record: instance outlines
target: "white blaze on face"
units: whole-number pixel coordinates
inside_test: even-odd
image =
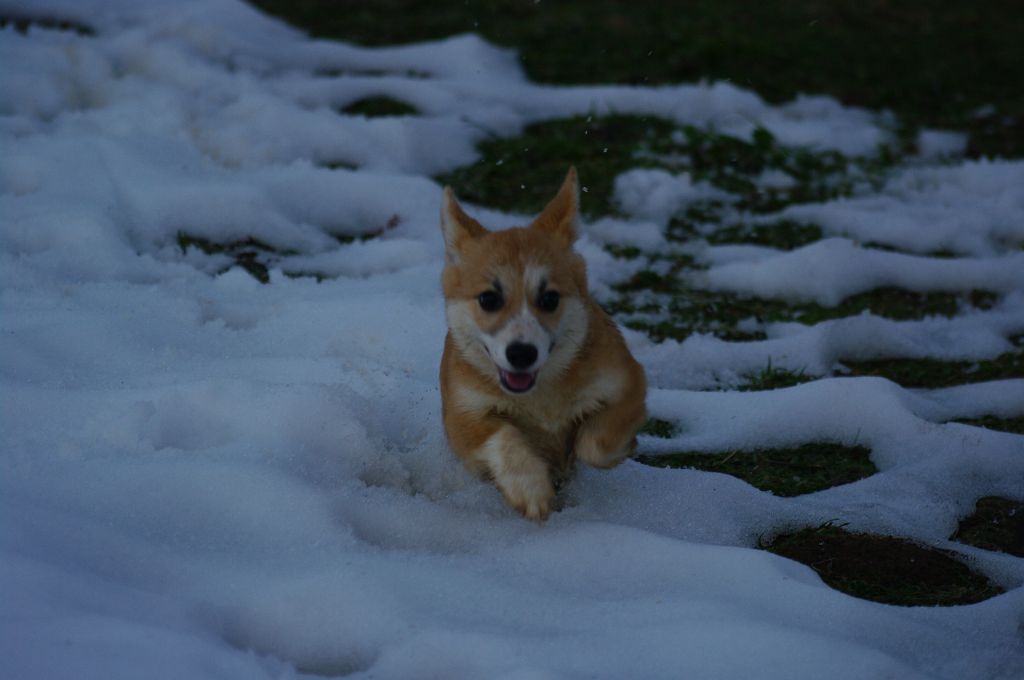
[[[483,336],[483,341],[495,362],[504,370],[513,372],[520,371],[535,373],[545,364],[552,342],[552,336],[532,312],[529,302],[535,299],[548,278],[548,271],[546,267],[530,263],[525,266],[522,279],[521,306],[517,313],[508,320],[505,325],[494,334]],[[506,351],[509,345],[515,343],[521,343],[534,346],[537,351],[537,357],[531,366],[516,368],[508,362]]]
[[[525,268],[523,278],[525,299],[534,299],[537,295],[541,287],[547,282],[549,277],[548,268],[543,266],[532,264],[527,264]]]
[[[551,344],[551,336],[531,311],[525,300],[519,312],[508,320],[506,324],[494,334],[483,334],[482,339],[492,358],[499,367],[511,372],[527,371],[532,372],[539,370],[546,360]],[[506,352],[509,345],[517,342],[534,346],[537,350],[537,359],[531,366],[515,368],[508,362]]]
[[[563,296],[560,302],[558,327],[549,330],[541,320],[543,313],[534,309],[531,303],[536,300],[541,289],[547,287],[548,268],[530,264],[524,270],[521,282],[523,289],[515,297],[520,300],[518,310],[504,309],[509,316],[501,327],[489,333],[480,328],[474,317],[479,314],[476,300],[449,301],[446,310],[453,339],[464,357],[486,375],[496,370],[503,375],[501,381],[510,380],[512,375],[530,374],[540,380],[546,379],[539,373],[558,375],[568,366],[579,351],[586,337],[588,325],[586,307],[578,298]],[[514,368],[508,360],[507,349],[513,343],[529,344],[536,348],[537,357],[529,367]],[[519,382],[515,381],[509,388],[517,392],[525,391],[530,388],[517,389]]]

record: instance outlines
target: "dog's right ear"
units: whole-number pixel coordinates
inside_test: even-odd
[[[458,264],[461,259],[462,250],[469,241],[482,236],[488,232],[482,225],[463,211],[450,187],[445,187],[443,194],[441,213],[441,227],[445,243],[446,259],[449,264]]]
[[[551,234],[566,247],[570,247],[576,238],[578,227],[579,191],[576,167],[570,167],[561,187],[556,195],[532,223],[532,227]]]

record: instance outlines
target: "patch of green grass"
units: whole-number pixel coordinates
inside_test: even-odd
[[[717,229],[705,235],[706,240],[712,245],[739,244],[758,245],[784,250],[792,250],[815,242],[823,238],[822,229],[816,225],[804,224],[788,220],[784,220],[768,225],[735,224]],[[673,231],[673,227],[679,223],[674,220],[669,226],[669,238],[678,238],[679,230]]]
[[[1024,377],[1024,352],[1008,352],[994,359],[976,362],[962,361],[941,361],[929,359],[893,359],[857,362],[843,361],[848,370],[844,375],[859,376],[877,376],[884,377],[905,387],[922,388],[939,388],[968,383]]]
[[[675,322],[663,320],[653,321],[641,319],[628,319],[622,323],[627,328],[644,333],[654,340],[659,341],[670,339],[682,340],[696,332],[711,334],[722,340],[730,342],[748,342],[764,340],[766,337],[764,333],[753,331],[746,331],[732,328],[720,323],[714,322],[704,327],[682,326]]]
[[[619,259],[632,260],[636,259],[644,255],[644,252],[639,248],[635,246],[627,246],[616,244],[606,244],[603,249],[614,257]]]
[[[988,550],[1003,552],[1024,558],[1024,503],[1000,497],[983,497],[977,501],[974,513],[960,522],[957,530],[950,539]]]
[[[231,264],[223,268],[219,274],[233,266],[239,266],[262,283],[269,283],[269,268],[274,265],[281,264],[284,258],[299,255],[297,250],[277,248],[252,237],[224,242],[219,242],[179,230],[177,234],[177,244],[184,255],[190,248],[194,248],[208,255],[224,255],[231,259]],[[400,225],[401,217],[396,213],[390,216],[384,224],[360,233],[330,233],[341,246],[369,241],[377,238]],[[288,269],[284,268],[282,273],[291,278],[314,278],[319,282],[336,277],[324,272]]]
[[[419,114],[418,109],[406,103],[387,96],[375,96],[364,98],[356,101],[343,108],[342,113],[370,117],[409,116]]]
[[[226,255],[233,260],[232,266],[239,266],[261,283],[269,283],[268,259],[275,255],[295,254],[294,251],[280,251],[261,241],[251,237],[244,239],[224,243],[220,243],[201,237],[183,232],[177,232],[177,243],[183,254],[190,248],[196,248],[208,255],[221,254]]]
[[[709,238],[723,220],[723,215],[729,208],[728,204],[722,200],[716,199],[702,199],[689,204],[681,213],[676,215],[670,220],[667,231],[667,238],[678,241],[684,241],[693,238]]]
[[[357,234],[339,233],[332,233],[333,238],[340,244],[345,245],[357,242],[362,243],[378,238],[388,231],[394,229],[401,223],[401,217],[397,214],[392,214],[383,225],[377,228]]]
[[[451,185],[459,197],[467,201],[510,211],[530,214],[538,212],[556,193],[571,163],[578,167],[585,192],[581,199],[581,210],[590,216],[605,215],[614,210],[611,202],[613,181],[620,173],[638,167],[659,165],[644,155],[674,153],[679,147],[670,137],[677,126],[668,121],[653,117],[619,116],[600,117],[586,116],[529,125],[519,137],[490,139],[479,145],[481,160],[437,178],[440,183]]]
[[[900,320],[920,319],[930,316],[952,317],[965,307],[980,309],[990,309],[1000,297],[991,291],[976,290],[965,293],[935,292],[924,293],[895,288],[879,288],[874,290],[849,297],[833,308],[820,307],[816,305],[805,305],[795,320],[805,323],[816,323],[821,320],[851,316],[867,311],[878,316]]]
[[[32,27],[74,32],[80,35],[89,36],[95,35],[95,29],[78,19],[73,19],[54,15],[46,16],[39,16],[14,12],[9,12],[5,15],[0,17],[0,28],[13,27],[18,33],[25,33]]]
[[[757,372],[749,373],[743,376],[745,382],[738,387],[738,391],[759,391],[781,389],[812,381],[815,377],[805,375],[804,370],[794,371],[772,366],[770,361],[766,367]]]
[[[999,418],[992,416],[982,416],[984,417],[969,419],[957,419],[955,422],[971,425],[988,429],[1019,434],[1024,434],[1024,416],[1009,418]]]
[[[781,496],[796,496],[859,480],[876,473],[877,469],[870,459],[870,450],[860,446],[845,446],[828,443],[814,443],[786,449],[767,449],[719,453],[685,452],[654,456],[638,456],[638,462],[656,467],[690,468],[727,474],[737,477],[757,488]]]
[[[649,418],[638,432],[641,434],[665,439],[672,438],[677,433],[678,429],[673,422],[661,419],[653,418]]]
[[[627,327],[645,333],[654,340],[672,339],[682,340],[694,333],[711,334],[728,341],[744,341],[765,339],[763,331],[738,328],[741,322],[751,319],[762,321],[768,316],[785,310],[784,305],[753,298],[746,298],[691,288],[673,274],[664,275],[648,270],[642,270],[627,281],[613,287],[620,296],[604,306]]]
[[[436,178],[442,183],[451,185],[461,198],[504,210],[525,213],[537,212],[556,191],[570,163],[577,164],[585,194],[581,207],[586,215],[599,216],[615,212],[612,196],[615,177],[629,170],[646,167],[675,172],[687,171],[694,182],[706,182],[737,196],[730,206],[720,201],[710,201],[691,207],[676,219],[668,234],[679,241],[693,236],[695,221],[718,221],[723,209],[769,212],[793,203],[825,200],[849,194],[857,183],[878,176],[887,166],[878,158],[897,158],[885,153],[876,158],[851,160],[834,151],[814,151],[780,145],[767,130],[758,129],[746,140],[653,117],[616,115],[600,117],[584,116],[530,124],[518,137],[489,139],[479,144],[480,160]],[[783,191],[762,189],[754,180],[767,169],[781,170],[794,178],[795,185]]]
[[[878,159],[852,161],[837,151],[814,151],[803,148],[781,146],[768,130],[761,128],[755,130],[750,141],[689,126],[684,126],[685,143],[682,149],[688,156],[687,168],[696,180],[706,180],[720,189],[739,195],[736,207],[752,212],[771,212],[790,204],[826,200],[851,193],[854,182],[851,172],[859,177],[865,168],[880,171],[895,163],[896,157],[888,152],[883,157],[891,161],[885,164]],[[768,169],[783,171],[795,180],[794,185],[784,190],[770,190],[759,187],[755,182],[756,177]]]
[[[219,242],[179,230],[176,240],[183,255],[190,248],[194,248],[208,255],[224,255],[231,259],[231,264],[225,267],[219,274],[233,266],[239,266],[263,284],[269,283],[269,268],[281,262],[283,258],[298,255],[300,251],[277,248],[252,237],[224,242]],[[377,228],[358,234],[335,233],[331,234],[338,243],[343,246],[358,242],[362,243],[379,237],[389,230],[396,228],[402,221],[398,214],[394,214],[382,225]],[[282,273],[291,278],[313,277],[319,282],[333,277],[325,272],[284,269]]]
[[[890,604],[908,606],[949,606],[979,602],[1001,593],[1002,589],[958,560],[954,554],[893,537],[849,532],[831,522],[821,526],[782,535],[759,547],[810,566],[830,587],[859,598]]]
[[[636,271],[631,278],[615,286],[615,290],[628,293],[642,291],[652,291],[658,293],[679,293],[683,283],[671,272],[662,274],[650,269]]]
[[[214,254],[226,254],[231,255],[240,251],[277,252],[275,248],[257,239],[250,237],[243,239],[226,242],[218,242],[202,237],[179,231],[177,235],[177,243],[183,254],[191,247],[196,248],[209,255]]]
[[[691,287],[679,274],[682,266],[663,274],[648,270],[640,270],[630,279],[612,288],[620,295],[604,306],[627,327],[644,332],[657,341],[668,338],[681,340],[693,333],[709,333],[726,340],[759,340],[765,337],[762,332],[738,327],[742,322],[753,320],[756,324],[779,322],[796,322],[812,325],[824,321],[852,316],[868,311],[875,315],[898,320],[920,319],[929,316],[953,316],[966,306],[984,309],[992,305],[998,296],[986,291],[975,291],[965,294],[945,293],[921,293],[893,288],[883,288],[852,296],[832,308],[812,303],[788,303],[784,301],[758,298]],[[642,308],[636,303],[640,292],[650,293]]]

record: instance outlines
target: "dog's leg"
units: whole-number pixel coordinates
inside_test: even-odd
[[[575,443],[575,452],[577,459],[597,468],[612,468],[634,453],[636,446],[636,433],[647,418],[641,392],[640,395],[629,394],[632,398],[613,403],[587,417],[581,425],[577,433]]]
[[[546,520],[551,510],[555,494],[548,463],[533,451],[525,437],[520,431],[510,424],[502,424],[484,443],[477,452],[476,458],[484,463],[490,475],[508,503],[526,518],[541,522]]]

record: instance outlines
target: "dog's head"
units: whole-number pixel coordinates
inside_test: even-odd
[[[571,168],[558,194],[529,226],[491,232],[463,211],[450,188],[445,188],[441,216],[441,225],[446,247],[446,265],[443,276],[446,311],[453,339],[463,356],[486,375],[491,375],[508,394],[526,394],[539,382],[554,377],[567,368],[585,340],[587,328],[587,285],[584,261],[571,249],[576,236],[578,205],[578,186],[575,168]]]

